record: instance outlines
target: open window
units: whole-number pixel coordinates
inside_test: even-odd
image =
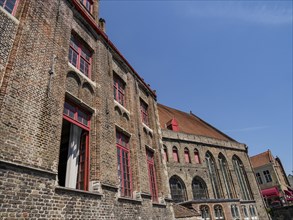
[[[78,106],[70,102],[66,101],[64,105],[63,118],[62,131],[61,136],[60,149],[58,171],[58,181],[60,186],[78,189],[83,190],[88,190],[89,174],[89,142],[90,120],[90,114],[85,111]]]

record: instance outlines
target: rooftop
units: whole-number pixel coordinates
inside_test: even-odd
[[[251,163],[253,168],[261,167],[261,166],[271,163],[274,159],[272,155],[270,150],[268,150],[264,152],[254,156],[250,157]]]

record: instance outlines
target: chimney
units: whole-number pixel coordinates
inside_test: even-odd
[[[102,18],[100,18],[99,21],[99,25],[98,25],[101,30],[106,33],[106,29],[105,25],[106,21]]]

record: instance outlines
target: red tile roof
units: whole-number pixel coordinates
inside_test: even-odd
[[[173,207],[174,212],[175,216],[176,219],[183,218],[189,218],[197,216],[201,216],[198,212],[193,209],[190,209],[178,204],[174,204]]]
[[[269,162],[273,162],[274,159],[270,151],[271,150],[268,150],[264,152],[254,156],[250,157],[251,163],[253,168],[255,168],[271,163]]]
[[[170,121],[170,120],[174,118],[177,120],[179,127],[179,132],[181,132],[191,134],[204,136],[222,140],[229,141],[236,141],[231,138],[214,127],[201,119],[195,115],[191,113],[186,113],[163,105],[158,103],[158,108],[160,124],[162,129],[166,129],[166,123]]]

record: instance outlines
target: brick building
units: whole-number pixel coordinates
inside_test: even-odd
[[[167,166],[171,195],[173,200],[180,205],[195,210],[202,215],[198,219],[261,219],[261,220],[269,218],[265,209],[264,204],[257,185],[247,152],[246,145],[239,143],[191,113],[187,113],[159,104],[158,109],[163,141],[164,156]],[[176,217],[180,215],[175,212]]]
[[[293,188],[291,187],[281,161],[278,157],[273,156],[270,150],[267,151],[251,157],[251,163],[259,186],[261,190],[261,193],[264,199],[268,206],[272,207],[281,206],[285,206],[293,203]]]
[[[95,0],[1,0],[0,5],[0,180],[0,219],[174,219],[174,213],[181,218],[198,219],[216,209],[217,217],[210,215],[210,219],[223,219],[222,214],[228,219],[233,215],[234,219],[241,218],[243,211],[251,210],[254,219],[267,219],[259,193],[253,190],[256,186],[247,155],[247,148],[194,116],[188,116],[184,122],[192,132],[185,132],[180,116],[165,118],[162,109],[172,109],[157,104],[155,92],[145,83],[109,39],[105,32],[105,21],[99,18],[99,2]],[[214,182],[208,179],[210,165],[207,161],[217,162],[218,157],[228,162],[227,176],[216,175]],[[221,183],[226,177],[234,183],[230,191]],[[174,193],[178,184],[186,187],[184,196]],[[173,146],[177,146],[177,159],[179,163],[172,161],[171,156]],[[245,186],[238,185],[239,177],[246,180]],[[241,174],[244,165],[246,173],[237,175],[235,165]],[[193,132],[193,126],[200,128],[200,132]],[[185,142],[188,152],[182,147],[178,147]],[[191,184],[198,190],[194,195]],[[194,200],[192,196],[200,196],[199,200]],[[198,120],[186,123],[190,118]],[[169,148],[166,153],[163,143]],[[190,163],[182,163],[188,159]]]

